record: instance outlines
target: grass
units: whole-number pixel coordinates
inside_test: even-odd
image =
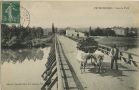
[[[113,44],[117,44],[116,45],[121,47],[124,46],[138,46],[139,42],[138,44],[139,38],[123,37],[114,37],[108,36],[110,37],[106,37],[102,36],[104,37],[100,36],[93,36],[95,37],[91,37],[93,38],[101,44],[108,45],[109,46],[113,46]]]

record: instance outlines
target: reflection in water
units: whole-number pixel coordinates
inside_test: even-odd
[[[42,78],[41,77],[42,74],[45,70],[46,69],[45,64],[47,62],[48,54],[49,56],[50,47],[45,47],[47,48],[41,48],[35,49],[37,48],[16,50],[3,49],[2,52],[2,62],[3,64],[1,66],[1,85],[3,90],[40,90],[44,82]]]
[[[7,63],[11,62],[14,63],[18,62],[22,63],[25,59],[30,60],[34,60],[34,61],[38,60],[42,60],[44,54],[41,48],[35,49],[37,48],[32,48],[34,49],[18,49],[14,50],[10,49],[2,49],[1,52],[1,57],[2,55],[1,60],[2,64],[5,62],[9,62]]]

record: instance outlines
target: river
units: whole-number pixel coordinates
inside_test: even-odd
[[[1,62],[1,74],[2,90],[40,90],[40,89],[44,83],[44,82],[41,77],[42,74],[46,68],[45,69],[45,64],[47,60],[48,55],[50,50],[49,46],[48,48],[44,48],[34,49],[36,48],[30,49],[18,49],[14,50],[8,49],[2,50],[1,55],[2,55]]]

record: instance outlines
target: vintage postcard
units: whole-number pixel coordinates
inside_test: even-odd
[[[1,43],[0,78],[0,89],[3,90],[139,90],[139,1],[73,1],[65,1],[55,0],[51,1],[39,0],[0,0],[0,21]]]

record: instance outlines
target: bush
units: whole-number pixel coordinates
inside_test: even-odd
[[[98,42],[96,41],[92,38],[90,37],[88,37],[85,39],[80,40],[77,44],[77,47],[78,49],[83,51],[87,53],[87,52],[94,53],[96,50],[98,46]]]

